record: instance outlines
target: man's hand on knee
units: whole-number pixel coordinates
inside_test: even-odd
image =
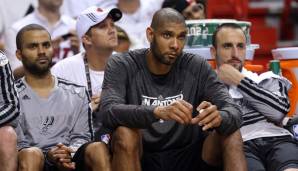
[[[154,115],[158,118],[164,120],[173,120],[179,123],[184,124],[188,124],[191,122],[192,116],[192,112],[193,108],[191,104],[183,100],[178,100],[168,105],[170,106],[160,106],[156,107],[154,111]]]
[[[197,111],[199,112],[197,116],[192,119],[191,122],[193,124],[197,124],[200,126],[202,126],[202,130],[205,131],[209,129],[219,127],[222,121],[222,118],[219,111],[218,112],[217,107],[216,105],[212,105],[210,102],[204,101],[197,107]]]

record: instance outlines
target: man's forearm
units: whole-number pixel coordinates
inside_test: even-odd
[[[129,105],[119,104],[115,104],[105,108],[105,106],[102,110],[103,114],[103,123],[105,127],[113,129],[119,126],[124,126],[134,128],[145,128],[149,127],[152,123],[157,121],[158,119],[154,117],[153,111],[155,107],[153,106],[147,106]]]

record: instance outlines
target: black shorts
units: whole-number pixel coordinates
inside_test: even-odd
[[[244,142],[244,149],[247,161],[249,171],[264,171],[262,170],[271,171],[281,171],[287,168],[298,168],[298,145],[296,141],[290,136],[280,136],[278,137],[271,137],[259,138],[251,140]]]
[[[73,157],[72,161],[75,162],[76,166],[76,169],[73,171],[80,171],[84,170],[85,166],[85,162],[84,159],[86,147],[91,143],[93,143],[94,142],[90,142],[83,144],[76,152]],[[59,171],[59,169],[54,165],[49,162],[48,161],[46,153],[44,153],[45,161],[44,167],[43,171]]]
[[[197,140],[191,144],[183,148],[179,149],[170,150],[161,152],[150,153],[145,151],[143,152],[142,161],[142,170],[145,171],[196,171],[200,170],[205,171],[217,171],[222,169],[214,167],[213,167],[206,164],[201,158],[202,148],[204,139],[200,139],[202,140]]]

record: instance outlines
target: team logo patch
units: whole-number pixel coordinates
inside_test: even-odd
[[[21,98],[24,100],[30,100],[30,97],[27,95],[25,95]]]
[[[294,124],[296,125],[293,125],[293,133],[296,140],[298,140],[298,124]]]
[[[0,51],[0,66],[4,66],[4,65],[8,64],[8,60],[6,56],[3,52]]]
[[[160,95],[157,97],[151,97],[142,95],[142,105],[147,106],[167,106],[174,102],[178,100],[182,100],[183,99],[183,95],[182,93],[174,96],[166,97],[164,99],[164,97]]]
[[[54,116],[47,116],[44,118],[42,118],[41,132],[39,132],[43,135],[47,135],[50,134],[49,130],[54,124],[55,120]]]
[[[182,93],[177,95],[164,98],[162,95],[160,95],[157,97],[151,97],[142,95],[142,105],[147,106],[167,106],[174,102],[178,100],[182,100],[183,99],[183,95]],[[164,123],[164,120],[160,119],[159,121],[160,123]]]

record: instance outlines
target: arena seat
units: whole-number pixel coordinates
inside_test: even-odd
[[[298,60],[280,60],[280,64],[282,71],[282,75],[292,82],[292,87],[290,90],[288,95],[289,95],[291,106],[290,111],[288,114],[288,116],[292,116],[296,114],[298,98],[298,83],[297,79],[298,75],[296,74],[295,73],[294,69],[298,69]]]

